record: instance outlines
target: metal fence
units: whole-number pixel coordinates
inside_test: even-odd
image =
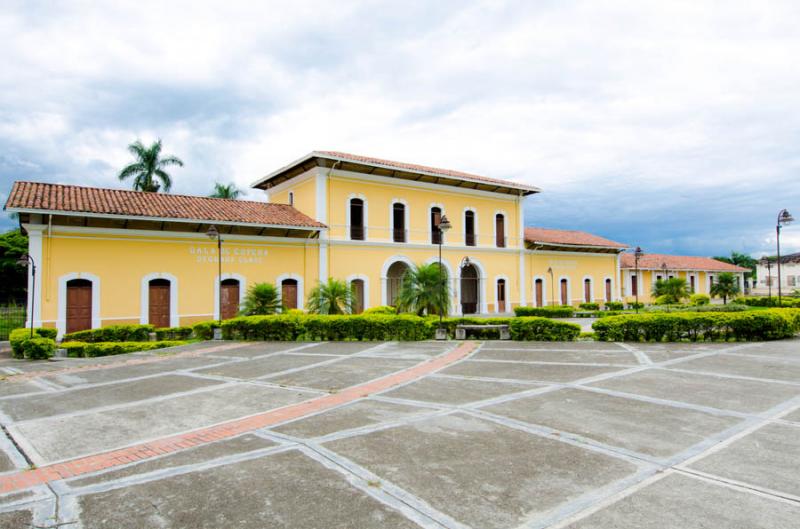
[[[26,318],[26,305],[13,302],[0,303],[0,341],[8,340],[10,332],[15,329],[24,327]]]

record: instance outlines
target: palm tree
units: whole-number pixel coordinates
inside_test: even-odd
[[[738,283],[734,274],[729,272],[723,272],[718,275],[716,280],[712,285],[710,290],[711,296],[718,296],[723,298],[723,304],[727,304],[727,299],[730,297],[735,297],[740,291]]]
[[[128,150],[137,160],[125,167],[118,175],[121,182],[133,176],[133,189],[137,191],[157,192],[163,189],[166,193],[170,190],[172,183],[171,176],[163,169],[169,166],[177,165],[183,167],[183,163],[180,159],[174,156],[161,157],[162,144],[161,139],[146,147],[138,140],[128,146]]]
[[[446,272],[440,273],[438,262],[413,266],[406,271],[396,301],[398,311],[403,312],[413,311],[420,315],[425,313],[429,315],[436,314],[447,314],[450,307],[450,297],[449,284]]]
[[[249,288],[245,297],[243,305],[240,311],[240,315],[258,315],[273,314],[279,312],[283,308],[279,297],[277,288],[273,285],[269,283],[257,283]]]
[[[351,314],[353,307],[353,296],[352,291],[348,285],[343,281],[329,278],[327,282],[318,284],[310,293],[308,301],[307,308],[310,313],[321,314]]]
[[[679,303],[680,301],[689,297],[689,290],[688,285],[685,279],[677,278],[672,278],[664,280],[657,280],[652,291],[654,298],[665,296],[669,303]]]
[[[214,187],[214,191],[209,196],[212,198],[236,199],[240,196],[241,192],[234,183],[225,184],[215,183]]]

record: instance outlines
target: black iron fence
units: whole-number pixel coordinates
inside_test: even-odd
[[[10,302],[0,302],[0,341],[8,340],[10,332],[15,329],[24,327],[26,318],[26,307],[24,303],[19,303],[12,301]]]

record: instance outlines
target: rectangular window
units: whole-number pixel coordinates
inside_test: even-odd
[[[360,199],[351,199],[350,204],[350,236],[351,240],[364,240],[364,202]]]
[[[475,229],[475,213],[472,211],[466,211],[464,220],[465,224],[465,246],[476,246]]]
[[[496,214],[496,246],[503,249],[506,245],[505,236],[504,215],[500,214]]]
[[[796,276],[792,275],[788,275],[790,276],[787,276],[787,285],[790,286],[796,286]]]
[[[401,203],[393,203],[393,242],[403,243],[406,242],[405,211],[405,206]]]
[[[431,240],[432,244],[442,244],[441,236],[441,232],[438,227],[441,217],[442,213],[440,208],[436,207],[431,208],[430,223],[431,221]]]

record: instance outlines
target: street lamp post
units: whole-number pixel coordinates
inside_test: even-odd
[[[221,235],[215,225],[211,225],[207,231],[206,235],[212,240],[216,240],[218,248],[218,277],[215,286],[218,299],[218,321],[219,329],[214,331],[214,339],[221,339],[222,304],[221,279],[221,274],[222,256],[221,252],[222,246],[222,240]]]
[[[636,288],[634,292],[635,298],[635,311],[638,315],[639,307],[639,295],[640,283],[641,283],[639,275],[639,260],[644,254],[641,247],[637,246],[634,252],[635,264],[635,268]]]
[[[782,293],[781,276],[780,238],[780,236],[782,225],[787,225],[795,220],[790,213],[785,209],[783,209],[778,213],[776,228],[777,260],[777,269],[778,291],[778,301],[777,306],[781,308],[781,297]]]
[[[27,252],[19,257],[17,262],[20,266],[27,267],[29,263],[31,267],[31,287],[29,320],[30,332],[30,338],[33,338],[34,334],[34,320],[35,298],[36,268],[35,261]]]
[[[451,228],[451,225],[445,214],[444,216],[443,214],[437,226],[439,232],[438,243],[439,288],[440,307],[438,307],[439,313],[439,325],[437,329],[436,338],[438,340],[442,340],[446,339],[446,334],[443,325],[443,315],[445,296],[444,297],[445,291],[443,279],[442,260],[442,246],[445,232]]]

